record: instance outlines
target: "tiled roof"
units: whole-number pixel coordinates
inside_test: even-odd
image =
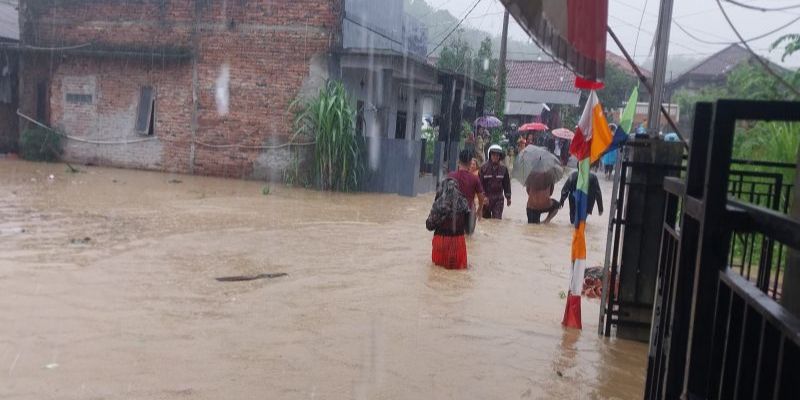
[[[549,61],[507,61],[507,88],[528,89],[547,91],[574,92],[578,92],[574,85],[575,81],[575,75],[568,69],[557,63]]]
[[[711,56],[698,64],[684,74],[715,76],[725,74],[743,62],[749,60],[751,56],[747,50],[737,44],[732,44],[719,52]]]
[[[19,29],[18,12],[16,6],[7,2],[0,1],[0,38],[5,39],[19,40]]]
[[[612,64],[621,69],[625,72],[632,76],[637,77],[635,71],[626,58],[609,51],[606,51],[606,64]],[[643,73],[645,77],[651,77],[651,72],[639,65],[639,70]]]

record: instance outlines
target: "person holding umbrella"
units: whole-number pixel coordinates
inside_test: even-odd
[[[507,167],[500,162],[505,156],[501,146],[495,144],[489,147],[488,152],[488,161],[484,163],[480,170],[479,177],[487,199],[486,205],[483,208],[483,218],[488,218],[502,219],[502,215],[504,207],[504,200],[510,208],[511,202],[511,194],[509,173]]]
[[[517,165],[514,171],[514,177],[525,185],[528,196],[528,200],[526,208],[529,223],[537,224],[541,222],[541,214],[547,214],[544,223],[549,223],[559,210],[560,204],[558,200],[551,198],[556,182],[561,179],[563,172],[560,159],[543,147],[528,145],[518,156]]]

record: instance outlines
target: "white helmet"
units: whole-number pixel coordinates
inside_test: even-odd
[[[500,159],[503,159],[505,155],[500,145],[495,144],[490,146],[487,152],[487,159],[491,160],[491,154],[492,152],[496,152],[500,154]]]

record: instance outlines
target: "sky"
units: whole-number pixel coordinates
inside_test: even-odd
[[[706,43],[711,42],[731,43],[738,40],[722,14],[715,0],[673,0],[673,20],[689,33],[684,32],[673,22],[670,34],[670,56],[705,58],[724,48],[728,44]],[[772,42],[785,33],[800,33],[800,8],[784,11],[765,12],[746,9],[723,1],[722,4],[736,28],[745,39],[756,37],[790,23],[790,25],[761,39],[749,42],[754,51],[776,63],[786,66],[800,66],[800,55],[796,55],[781,62],[782,51],[778,50],[769,52],[768,48]],[[650,56],[660,5],[660,0],[609,0],[609,24],[623,43],[624,47],[641,63]],[[465,21],[465,25],[499,35],[502,31],[503,7],[499,0],[481,0],[478,5]],[[447,10],[460,20],[477,0],[425,0],[434,8]],[[799,0],[739,0],[749,4],[770,8],[800,4]],[[508,35],[521,40],[529,40],[527,34],[511,19]],[[622,54],[609,36],[606,48],[618,54]]]

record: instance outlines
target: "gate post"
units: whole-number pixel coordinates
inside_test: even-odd
[[[637,139],[630,142],[629,163],[631,167],[624,213],[624,230],[619,279],[617,337],[645,342],[649,342],[658,267],[658,258],[663,227],[666,196],[663,189],[664,177],[676,175],[682,160],[683,146],[678,142],[667,142],[657,139]]]

